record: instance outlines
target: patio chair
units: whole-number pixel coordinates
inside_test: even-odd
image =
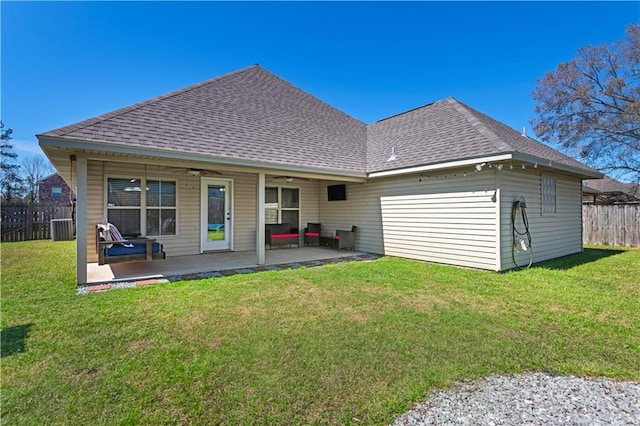
[[[321,224],[319,223],[307,223],[307,226],[304,230],[304,246],[319,246],[320,242]]]
[[[337,250],[350,249],[355,251],[355,233],[358,227],[353,225],[351,231],[340,230],[336,230],[336,238],[335,236]]]

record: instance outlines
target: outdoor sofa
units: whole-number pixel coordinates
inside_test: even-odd
[[[293,244],[299,246],[299,235],[296,229],[294,232],[291,224],[287,223],[281,224],[265,224],[265,244],[271,248],[274,246],[290,246]]]

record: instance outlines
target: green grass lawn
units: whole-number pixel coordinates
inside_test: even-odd
[[[446,387],[458,380],[497,373],[510,374],[534,371],[640,380],[640,251],[599,247],[526,270],[500,274],[387,258],[369,262],[342,263],[313,268],[270,272],[76,295],[73,242],[2,243],[2,340],[1,411],[3,424],[233,424],[384,424],[435,389]]]

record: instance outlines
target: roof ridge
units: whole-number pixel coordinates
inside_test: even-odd
[[[390,116],[385,117],[374,122],[375,123],[377,123],[385,121],[402,115],[407,114],[420,109],[425,108],[448,99],[448,98],[445,99],[427,103],[410,109]]]
[[[58,130],[70,128],[69,130],[56,135],[63,136],[69,133],[80,130],[85,128],[120,116],[166,99],[197,89],[213,82],[219,81],[228,77],[253,69],[263,69],[258,63],[250,66],[237,70],[197,83],[156,96],[150,99],[138,102],[128,106],[122,107],[116,110],[85,119],[79,123],[52,130],[44,133],[56,132]],[[82,122],[85,125],[79,126]]]
[[[367,127],[367,123],[336,107],[326,101],[311,93],[292,83],[288,81],[276,74],[256,64],[257,67],[270,74],[282,82],[286,84],[312,98],[320,102],[334,110],[346,116],[355,121],[359,122]]]
[[[463,116],[472,126],[476,130],[481,134],[486,137],[488,141],[495,145],[498,151],[511,150],[513,152],[514,148],[497,135],[491,130],[490,130],[486,124],[471,112],[471,110],[476,111],[472,108],[452,97],[449,97],[444,100]]]

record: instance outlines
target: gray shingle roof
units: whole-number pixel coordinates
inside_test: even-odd
[[[448,98],[443,100],[381,120],[368,126],[368,150],[367,167],[370,172],[441,163],[456,160],[510,153],[519,153],[589,171],[593,170],[563,154],[541,143],[536,141],[476,110],[452,98]],[[393,147],[396,152],[396,160],[388,161]]]
[[[522,136],[519,132],[452,98],[446,99],[367,125],[303,91],[256,65],[93,118],[39,135],[67,139],[111,144],[120,146],[161,149],[170,152],[208,155],[225,158],[332,169],[364,173],[404,168],[507,153],[520,153],[587,171],[594,171],[569,157],[530,138]],[[388,161],[392,148],[396,150],[397,160]]]
[[[617,192],[624,193],[628,195],[636,197],[640,197],[640,185],[636,183],[622,183],[614,179],[607,177],[602,178],[604,179],[594,179],[587,181],[586,186],[590,189],[594,189],[600,192],[606,193],[610,193]]]
[[[366,125],[303,91],[256,65],[109,113],[39,135],[144,148],[152,148],[238,159],[338,169],[364,171],[366,154]]]

